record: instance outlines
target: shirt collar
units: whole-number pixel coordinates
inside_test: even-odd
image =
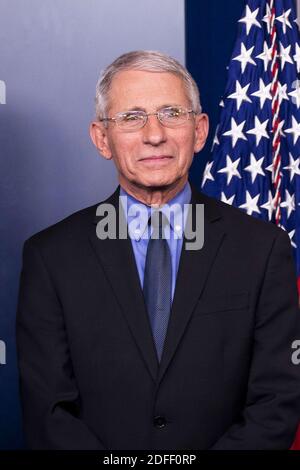
[[[126,216],[130,238],[134,238],[137,242],[144,236],[147,226],[150,215],[156,209],[143,203],[129,194],[120,185],[120,199]],[[187,214],[184,211],[184,205],[190,203],[191,195],[191,188],[188,180],[185,185],[179,193],[178,193],[164,205],[160,209],[166,216],[168,218],[171,229],[181,238],[182,237],[185,221],[182,216]]]

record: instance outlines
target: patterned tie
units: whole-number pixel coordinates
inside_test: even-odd
[[[171,307],[172,270],[171,259],[171,255],[167,240],[163,236],[165,226],[169,223],[167,218],[162,212],[157,210],[152,215],[148,223],[152,225],[153,229],[152,235],[148,243],[145,266],[143,290],[153,334],[159,362],[161,357],[169,319]]]

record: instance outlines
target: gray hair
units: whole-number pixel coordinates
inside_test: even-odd
[[[190,104],[195,112],[200,113],[202,112],[200,103],[199,90],[195,81],[191,75],[184,66],[180,64],[177,60],[163,53],[156,51],[139,50],[123,54],[116,59],[107,67],[102,72],[96,86],[95,108],[97,120],[107,117],[109,94],[112,81],[118,72],[126,70],[138,70],[154,72],[167,72],[172,73],[181,78],[185,87]]]

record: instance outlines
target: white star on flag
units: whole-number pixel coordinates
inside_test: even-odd
[[[293,240],[292,240],[294,236],[295,232],[295,229],[291,230],[293,231],[288,232],[289,237],[291,242],[291,245],[295,248],[297,248],[297,246]]]
[[[295,229],[291,230],[293,231],[288,232],[289,237],[290,239],[291,245],[295,248],[297,248],[297,245],[292,241],[294,240],[292,240],[295,234]],[[285,227],[283,225],[279,224],[278,226],[285,231],[287,231]]]
[[[253,212],[261,213],[258,207],[258,201],[260,194],[258,194],[252,198],[248,190],[246,190],[246,202],[243,204],[239,206],[239,208],[246,209],[248,215],[252,215]]]
[[[286,169],[290,171],[290,182],[292,181],[295,175],[300,175],[300,171],[299,166],[300,157],[294,160],[292,155],[293,154],[289,153],[289,165],[283,168],[284,169]]]
[[[256,145],[258,146],[262,137],[269,138],[268,134],[266,130],[266,127],[269,120],[268,119],[261,123],[257,116],[255,116],[255,124],[254,128],[250,129],[251,130],[246,131],[246,133],[255,135],[256,137]]]
[[[228,199],[223,191],[221,194],[221,201],[227,204],[232,205],[235,197],[235,195],[234,195],[229,198]]]
[[[222,134],[224,135],[222,136],[231,136],[232,138],[232,147],[234,148],[239,138],[240,139],[247,140],[247,138],[242,131],[246,121],[241,122],[239,125],[236,122],[234,118],[231,118],[231,129]]]
[[[239,164],[240,160],[240,158],[239,158],[233,162],[230,157],[228,154],[226,157],[226,166],[218,171],[218,173],[226,173],[227,175],[227,184],[228,186],[233,176],[238,176],[236,177],[241,178],[241,176],[237,168]]]
[[[217,126],[213,141],[212,145],[212,149],[211,149],[212,151],[215,145],[219,145],[220,144],[218,136],[218,130],[219,126]]]
[[[266,22],[267,28],[268,33],[270,33],[271,25],[271,20],[272,16],[271,11],[268,3],[266,6],[266,14],[263,18],[262,21]]]
[[[293,144],[295,145],[300,135],[300,123],[297,122],[294,116],[292,116],[292,127],[288,129],[285,129],[285,132],[288,133],[292,133],[293,135]]]
[[[262,208],[267,210],[268,212],[268,218],[270,222],[272,219],[272,215],[275,208],[275,203],[272,194],[272,193],[269,189],[268,194],[268,199],[266,203],[260,206]]]
[[[297,66],[297,71],[299,74],[300,70],[300,48],[298,43],[296,43],[295,48],[295,53],[293,57],[294,60]]]
[[[264,159],[264,157],[263,157],[258,160],[256,160],[254,155],[252,152],[250,155],[250,165],[244,168],[247,171],[251,173],[251,179],[253,184],[258,174],[265,176],[265,174],[262,168],[262,164]]]
[[[243,101],[252,102],[250,98],[247,95],[247,91],[250,85],[250,83],[246,85],[246,86],[242,88],[238,80],[236,80],[236,91],[230,95],[229,94],[228,98],[237,100],[236,101],[238,111]]]
[[[283,99],[288,100],[290,100],[289,99],[286,92],[287,90],[287,84],[283,84],[283,86],[279,81],[278,83],[278,87],[279,101],[281,102]]]
[[[288,95],[292,97],[292,102],[297,105],[297,110],[300,106],[300,82],[297,80],[292,84],[295,85],[295,90],[291,92],[288,93]]]
[[[276,17],[276,20],[281,22],[284,34],[286,34],[286,28],[287,26],[292,29],[292,27],[290,23],[289,18],[288,18],[291,12],[291,9],[290,9],[285,12],[284,10],[282,15],[278,17]]]
[[[280,54],[279,54],[281,61],[281,71],[284,67],[286,62],[289,63],[293,64],[293,61],[291,57],[290,58],[290,53],[291,45],[290,45],[285,48],[284,47],[280,41]]]
[[[246,7],[246,15],[238,21],[241,22],[242,22],[246,24],[246,34],[248,35],[250,31],[252,26],[254,25],[260,28],[261,28],[261,26],[259,22],[256,18],[259,11],[259,9],[258,7],[255,11],[251,11],[248,5]]]
[[[273,60],[272,59],[272,47],[268,48],[267,42],[265,41],[264,40],[263,51],[263,52],[255,57],[261,59],[264,63],[264,70],[267,71],[269,61]]]
[[[239,55],[232,59],[241,62],[241,66],[242,72],[243,73],[245,69],[247,64],[250,63],[256,66],[256,64],[254,60],[252,59],[251,54],[254,48],[254,46],[253,46],[247,50],[244,44],[245,43],[241,43],[241,50],[240,55]]]
[[[202,187],[203,187],[207,179],[208,180],[214,181],[214,177],[212,176],[211,171],[213,165],[213,161],[207,163],[204,171],[203,178]]]
[[[289,194],[288,190],[285,190],[286,198],[280,205],[281,207],[286,208],[287,208],[287,217],[288,219],[291,214],[294,209],[295,211],[295,196],[294,194],[292,195]]]
[[[259,90],[251,94],[251,96],[255,96],[259,98],[260,100],[260,105],[261,109],[262,109],[266,100],[267,99],[271,100],[272,99],[271,90],[270,92],[271,86],[271,82],[269,85],[265,85],[263,80],[261,77],[259,80]]]

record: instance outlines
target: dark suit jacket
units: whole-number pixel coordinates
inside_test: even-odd
[[[96,235],[96,205],[83,209],[33,236],[25,242],[17,316],[17,339],[21,394],[25,432],[29,447],[37,449],[288,449],[292,442],[300,416],[300,385],[299,368],[291,363],[292,341],[300,337],[295,271],[288,234],[271,224],[252,218],[241,211],[197,192],[192,185],[192,203],[205,204],[205,240],[203,249],[196,251],[186,250],[184,240],[168,330],[162,360],[158,363],[130,239],[115,239],[99,240]],[[118,207],[119,187],[106,201]]]

